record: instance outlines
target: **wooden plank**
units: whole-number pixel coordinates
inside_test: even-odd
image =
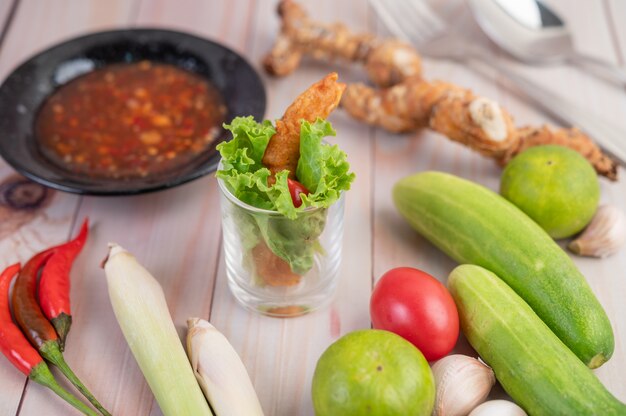
[[[601,80],[574,66],[563,64],[533,67],[515,62],[502,56],[501,61],[508,63],[510,67],[527,76],[546,88],[611,122],[623,128],[625,125],[623,115],[626,110],[626,97],[622,91],[614,85]],[[565,0],[551,0],[549,5],[559,13],[570,28],[575,47],[582,52],[611,62],[616,63],[618,58],[614,46],[613,38],[606,16],[602,2],[585,2],[578,7],[572,7],[572,3]],[[518,124],[547,122],[553,122],[543,114],[529,106],[508,93],[503,104],[516,110],[518,105],[527,110],[520,110],[521,116],[515,113]]]
[[[8,361],[2,359],[0,365],[0,391],[4,393],[1,401],[0,399],[0,414],[14,414],[17,410],[20,398],[25,385],[26,380],[19,371],[14,368]],[[8,30],[7,26],[10,22],[10,13],[15,1],[2,1],[0,4],[0,33],[6,33]],[[4,259],[4,255],[1,266],[2,270],[17,259]],[[7,207],[3,207],[2,219],[6,220],[9,214]],[[0,160],[0,170],[3,166],[4,162]],[[26,216],[25,220],[28,220],[30,216]],[[7,231],[1,234],[8,234]]]
[[[310,383],[317,358],[332,341],[350,330],[370,327],[368,305],[372,281],[393,266],[417,266],[444,280],[454,263],[407,227],[394,209],[389,192],[396,180],[417,170],[436,169],[455,173],[497,189],[500,171],[493,163],[429,130],[411,135],[394,135],[358,124],[339,111],[331,117],[339,136],[330,140],[346,150],[358,180],[348,195],[345,220],[344,257],[339,288],[331,307],[301,318],[284,320],[262,317],[244,311],[229,294],[220,248],[219,202],[216,181],[211,176],[159,194],[121,198],[83,198],[78,210],[79,198],[57,193],[49,206],[31,217],[11,213],[10,218],[27,223],[0,240],[3,265],[18,259],[25,260],[37,250],[65,239],[87,214],[94,224],[89,242],[74,269],[72,295],[75,318],[67,353],[68,361],[107,408],[117,415],[161,415],[127,347],[110,308],[103,273],[98,267],[109,241],[117,241],[133,252],[162,284],[177,328],[182,336],[187,316],[208,317],[230,339],[249,371],[266,414],[312,415]],[[151,0],[138,3],[63,0],[62,7],[42,5],[34,0],[21,0],[15,23],[0,53],[0,78],[29,54],[61,39],[90,30],[130,23],[189,31],[223,42],[246,56],[258,69],[260,60],[275,38],[278,27],[274,0],[224,2]],[[607,260],[575,259],[609,313],[617,336],[615,357],[596,373],[619,399],[626,400],[626,388],[622,380],[626,364],[626,307],[623,303],[626,286],[613,272],[625,268],[626,254],[625,250]],[[624,93],[568,67],[528,68],[507,60],[507,64],[569,98],[620,123],[624,112]],[[425,76],[453,81],[501,101],[515,115],[519,124],[548,122],[548,118],[490,81],[449,62],[425,60]],[[551,1],[575,29],[575,41],[584,49],[614,61],[617,56],[600,7],[592,1],[577,9],[566,7],[566,0]],[[263,78],[268,86],[268,118],[277,119],[295,96],[332,67],[339,69],[341,80],[358,81],[365,79],[361,68],[308,64],[286,79]],[[363,31],[377,24],[365,1],[343,2],[324,0],[306,6],[315,18],[329,22],[340,20],[352,28]],[[39,386],[29,383],[20,415],[68,415],[68,407]],[[14,415],[25,380],[2,359],[0,363],[0,414]],[[601,180],[603,200],[626,208],[626,193],[622,185]],[[0,178],[6,178],[12,171],[1,163]],[[470,352],[466,341],[460,341],[456,351]]]
[[[626,64],[626,28],[623,24],[626,18],[626,3],[618,0],[604,0],[604,9],[608,24],[608,28],[611,33],[616,51],[617,61],[622,68],[624,68]]]
[[[250,374],[266,415],[313,415],[310,392],[312,376],[318,356],[339,336],[356,329],[369,327],[368,301],[371,288],[371,265],[369,260],[371,241],[369,225],[371,221],[371,144],[368,138],[368,128],[355,123],[339,111],[330,117],[339,135],[329,141],[339,144],[347,153],[350,163],[357,175],[357,180],[347,195],[341,279],[335,299],[329,307],[304,317],[286,320],[256,316],[242,309],[228,292],[224,269],[220,268],[210,321],[225,333],[241,356]],[[269,96],[268,119],[278,119],[296,95],[332,68],[321,65],[305,65],[295,73],[283,79],[265,78]],[[255,35],[247,56],[257,66],[275,38],[278,28],[274,1],[259,1],[255,13]],[[334,2],[325,0],[317,2],[312,13],[316,18],[332,21],[339,14],[347,24],[364,31],[367,26],[366,2]],[[340,80],[362,79],[362,72],[340,67]]]
[[[411,231],[395,211],[389,191],[397,180],[411,173],[424,170],[438,170],[453,173],[481,183],[494,190],[498,189],[500,170],[492,162],[428,130],[411,135],[399,136],[380,131],[376,131],[374,201],[374,276],[378,277],[389,268],[406,265],[421,268],[444,280],[455,264],[424,239]],[[605,260],[574,258],[608,313],[615,330],[616,347],[613,359],[595,372],[605,384],[620,400],[626,400],[626,387],[623,382],[626,361],[624,333],[626,333],[625,309],[622,301],[626,293],[626,284],[610,271],[626,268],[626,250],[622,249],[619,254]],[[526,67],[499,54],[502,61],[548,88],[626,128],[623,117],[625,101],[623,92],[576,69],[562,66],[536,68]],[[499,100],[514,116],[518,125],[552,123],[549,118],[505,90],[498,88],[492,80],[476,76],[460,66],[439,61],[425,60],[425,77],[453,81],[483,95]],[[584,50],[609,60],[615,60],[615,55],[600,3],[585,2],[585,7],[572,7],[567,1],[552,1],[555,7],[571,25],[576,43]],[[624,178],[616,184],[601,178],[602,201],[618,204],[622,209],[626,209]],[[466,341],[461,338],[456,351],[469,351]]]
[[[626,310],[621,300],[626,296],[626,284],[611,271],[626,268],[626,250],[622,249],[618,254],[606,259],[588,259],[572,256],[577,265],[583,273],[605,309],[612,323],[616,338],[615,352],[612,359],[595,372],[612,393],[622,401],[626,401],[626,386],[623,381],[623,375],[626,370],[626,319]],[[517,65],[516,69],[561,95],[609,121],[626,131],[626,119],[622,116],[626,111],[626,95],[622,89],[593,77],[578,68],[559,66],[547,68],[527,68]],[[549,3],[563,18],[569,24],[576,47],[584,52],[612,62],[617,62],[618,56],[602,2],[585,2],[583,7],[572,7],[572,3],[565,0],[553,0]],[[616,184],[601,178],[601,203],[615,204],[626,211],[626,187],[623,168],[621,171],[621,179]],[[512,100],[506,103],[518,120],[532,119],[552,121],[533,110],[532,115],[528,106]]]
[[[75,315],[84,319],[74,323],[73,333],[81,335],[71,337],[67,352],[69,364],[81,370],[85,380],[98,379],[88,386],[113,414],[161,414],[120,332],[109,304],[104,277],[98,265],[106,251],[106,242],[116,240],[135,253],[140,261],[157,277],[163,286],[173,318],[182,335],[187,317],[196,315],[208,317],[212,294],[215,265],[219,249],[219,210],[217,206],[216,182],[205,178],[185,186],[158,194],[126,198],[84,198],[78,217],[89,216],[95,224],[90,241],[75,267],[73,275],[73,294]],[[168,19],[172,16],[167,9],[172,2],[160,4],[154,1],[149,8],[139,10],[138,23],[145,27],[161,20],[152,14],[164,7]],[[30,392],[22,414],[41,414],[48,404],[37,397],[31,399]],[[211,28],[219,28],[220,16],[213,7],[210,15],[214,22]],[[177,8],[189,16],[194,14],[195,7],[189,3],[190,8]],[[197,23],[207,24],[211,24],[209,18]],[[98,322],[97,329],[92,326],[92,322]],[[128,8],[129,16],[134,8]]]
[[[173,1],[151,0],[142,3],[139,15],[139,24],[146,27],[155,26],[162,27],[189,32],[220,41],[229,47],[241,53],[245,52],[245,46],[252,34],[253,13],[255,9],[255,2],[247,0],[237,0],[225,2],[219,1],[187,0],[183,3]]]
[[[478,181],[493,189],[497,187],[499,169],[493,162],[429,129],[407,134],[394,134],[378,128],[375,132],[374,165],[373,265],[373,274],[376,281],[387,271],[396,267],[414,267],[425,271],[445,284],[448,275],[457,264],[411,229],[399,215],[394,206],[391,193],[394,184],[403,177],[420,171],[433,170],[443,171]],[[503,94],[496,84],[460,65],[443,60],[423,58],[424,75],[427,79],[442,80],[469,88],[479,94],[499,100]],[[483,41],[484,37],[467,15],[454,23],[455,28],[468,37]],[[475,355],[462,333],[452,353]],[[460,13],[466,11],[461,6],[453,7],[448,3],[444,4],[450,8],[447,12],[456,17]],[[377,33],[381,36],[388,36],[388,32],[376,21]],[[501,389],[495,389],[491,396],[500,399],[503,395]]]
[[[160,411],[122,335],[110,305],[104,274],[98,265],[106,253],[107,242],[115,241],[131,251],[162,285],[174,322],[182,337],[185,333],[186,319],[193,315],[207,316],[212,296],[214,271],[219,247],[219,210],[217,204],[215,183],[206,178],[171,190],[142,196],[117,198],[84,198],[77,218],[88,216],[94,223],[90,240],[76,265],[72,276],[74,284],[72,293],[76,318],[68,349],[71,365],[80,370],[85,379],[92,381],[91,386],[99,398],[114,415],[161,415]],[[46,404],[38,401],[31,414],[39,414]]]
[[[191,316],[208,317],[213,293],[214,279],[220,244],[220,220],[217,185],[213,178],[205,178],[177,188],[149,195],[124,198],[84,198],[77,218],[89,216],[95,223],[90,241],[75,267],[73,294],[75,315],[83,320],[75,323],[68,351],[72,360],[70,364],[79,369],[86,380],[95,380],[89,386],[106,407],[115,415],[161,415],[160,411],[120,331],[109,303],[104,276],[98,265],[106,253],[106,242],[116,241],[134,253],[163,286],[174,322],[182,338],[186,333],[186,319]],[[142,26],[176,24],[203,10],[201,2],[176,8],[181,14],[174,13],[171,2],[154,2],[148,2],[150,7],[140,8],[136,23]],[[217,37],[222,11],[212,8],[210,13],[197,21],[199,33],[207,24],[216,31],[200,34]],[[46,402],[34,399],[27,414],[39,414],[44,411]],[[195,31],[189,26],[186,31]]]
[[[9,25],[11,17],[10,15],[12,10],[15,6],[15,0],[4,0],[0,2],[0,34],[5,32],[8,28],[8,23]]]
[[[4,58],[0,63],[0,78],[4,78],[10,71],[29,56],[63,40],[92,31],[102,30],[115,25],[124,25],[129,23],[136,0],[129,2],[116,0],[109,2],[66,0],[45,4],[30,0],[21,0],[13,27],[5,44],[2,53]],[[39,30],[31,30],[35,26]]]
[[[132,3],[119,1],[103,3],[64,0],[52,3],[43,3],[31,0],[21,0],[10,29],[0,52],[0,78],[6,77],[11,70],[30,55],[61,40],[89,30],[127,22]],[[67,239],[80,198],[72,195],[50,191],[50,203],[34,212],[12,210],[6,206],[1,207],[3,225],[11,224],[0,237],[0,251],[2,255],[2,266],[18,261],[24,262],[39,250]],[[66,414],[71,411],[68,405],[55,397],[53,393],[29,381],[20,414],[24,415],[43,414]],[[16,413],[25,379],[4,360],[0,360],[0,414],[12,415]],[[71,346],[65,356],[96,394],[109,382],[105,379],[100,379],[100,385],[94,382],[93,374],[88,377],[76,363],[76,349]],[[3,161],[0,165],[0,182],[11,180],[14,173]],[[75,321],[79,332],[86,323],[78,315]]]

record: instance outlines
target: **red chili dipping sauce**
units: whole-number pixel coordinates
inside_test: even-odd
[[[52,94],[39,111],[36,122],[36,136],[43,154],[56,165],[73,172],[101,178],[130,178],[156,175],[184,165],[208,148],[219,133],[226,114],[226,105],[216,88],[200,76],[172,65],[143,61],[130,64],[115,64],[96,70],[71,81]]]

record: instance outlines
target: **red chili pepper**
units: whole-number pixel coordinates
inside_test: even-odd
[[[9,306],[9,291],[11,280],[20,270],[20,264],[14,264],[3,271],[0,275],[0,350],[15,367],[36,382],[49,388],[77,409],[89,416],[98,416],[96,413],[59,385],[54,378],[48,367],[39,354],[29,343],[17,326],[12,322]]]
[[[65,244],[58,246],[43,268],[39,285],[39,303],[44,314],[51,322],[59,336],[59,343],[62,352],[64,350],[65,340],[69,331],[72,322],[70,304],[70,273],[72,265],[75,259],[81,251],[88,236],[88,219],[85,219],[78,235],[72,240]]]
[[[38,272],[51,255],[56,251],[58,247],[54,247],[37,254],[27,262],[19,274],[14,287],[12,298],[13,309],[16,321],[32,345],[36,347],[40,354],[47,360],[58,367],[59,369],[68,379],[103,415],[111,416],[87,389],[66,363],[60,349],[57,333],[52,325],[43,314],[36,300],[37,278]]]
[[[38,353],[28,342],[17,326],[13,324],[9,308],[8,296],[11,279],[20,271],[20,264],[15,264],[10,266],[0,274],[0,348],[2,352],[16,368],[28,376],[34,367],[44,361]]]
[[[39,253],[30,259],[23,267],[19,274],[14,287],[12,298],[13,309],[16,321],[32,345],[41,351],[41,349],[48,345],[55,344],[58,346],[57,335],[55,330],[42,313],[37,303],[35,295],[37,287],[37,275],[42,266],[54,252],[54,248]]]
[[[294,206],[298,209],[302,204],[302,200],[300,194],[308,195],[310,193],[306,187],[301,183],[297,181],[288,178],[288,187]]]

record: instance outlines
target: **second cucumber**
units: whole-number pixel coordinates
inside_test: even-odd
[[[452,175],[439,172],[423,172],[400,180],[393,189],[393,197],[397,209],[417,231],[458,262],[476,264],[494,272],[522,297],[562,341],[586,364],[591,368],[599,367],[611,357],[614,349],[614,337],[608,317],[583,276],[566,253],[540,227],[518,208],[491,190],[467,180]]]
[[[626,406],[614,397],[602,384],[590,369],[586,368],[537,316],[524,301],[493,273],[476,265],[460,265],[448,277],[448,285],[457,305],[463,331],[472,346],[494,371],[497,378],[508,394],[532,416],[591,416],[595,415],[612,416],[626,416]]]

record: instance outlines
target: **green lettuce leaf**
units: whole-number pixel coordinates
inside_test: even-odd
[[[271,137],[276,133],[270,121],[258,123],[251,117],[239,117],[223,127],[232,132],[233,139],[216,146],[222,157],[222,168],[216,174],[236,198],[252,206],[281,213],[283,217],[271,216],[264,214],[248,214],[242,210],[241,214],[247,218],[239,220],[243,249],[251,249],[262,238],[273,253],[288,262],[294,273],[304,274],[312,267],[315,253],[324,251],[317,239],[324,230],[327,209],[338,200],[342,192],[348,190],[355,176],[350,172],[346,154],[337,147],[323,143],[323,137],[336,135],[329,122],[319,119],[312,123],[303,120],[301,124],[300,145],[300,157],[296,172],[297,179],[312,193],[301,196],[303,203],[298,209],[294,206],[289,192],[287,171],[277,172],[273,186],[267,186],[270,171],[262,165],[263,155]],[[319,208],[313,211],[309,208]]]
[[[322,139],[327,136],[335,136],[336,134],[329,122],[319,119],[315,123],[311,124],[303,119],[301,123],[300,144],[300,158],[298,162],[296,174],[299,181],[310,191],[315,193],[319,182],[323,175],[324,157],[324,149],[329,146],[322,146]]]
[[[301,123],[300,146],[300,156],[296,173],[298,180],[312,193],[308,195],[302,195],[303,206],[323,207],[327,208],[339,199],[341,192],[348,190],[355,177],[354,173],[349,172],[350,167],[345,152],[341,151],[337,145],[323,144],[323,137],[336,135],[329,122],[318,118],[315,123],[311,124],[304,120]]]
[[[222,157],[222,161],[225,171],[234,168],[240,173],[253,172],[263,167],[262,162],[262,158],[269,141],[271,137],[275,134],[275,130],[270,121],[266,120],[261,123],[257,123],[252,116],[247,117],[238,117],[232,120],[230,125],[225,124],[224,128],[232,132],[233,139],[227,142],[220,143],[217,148]]]
[[[326,208],[299,213],[296,221],[283,217],[260,215],[254,215],[261,235],[272,252],[289,263],[291,270],[295,273],[301,275],[311,269],[314,263],[314,253],[323,251],[318,240],[325,227],[327,212]]]

